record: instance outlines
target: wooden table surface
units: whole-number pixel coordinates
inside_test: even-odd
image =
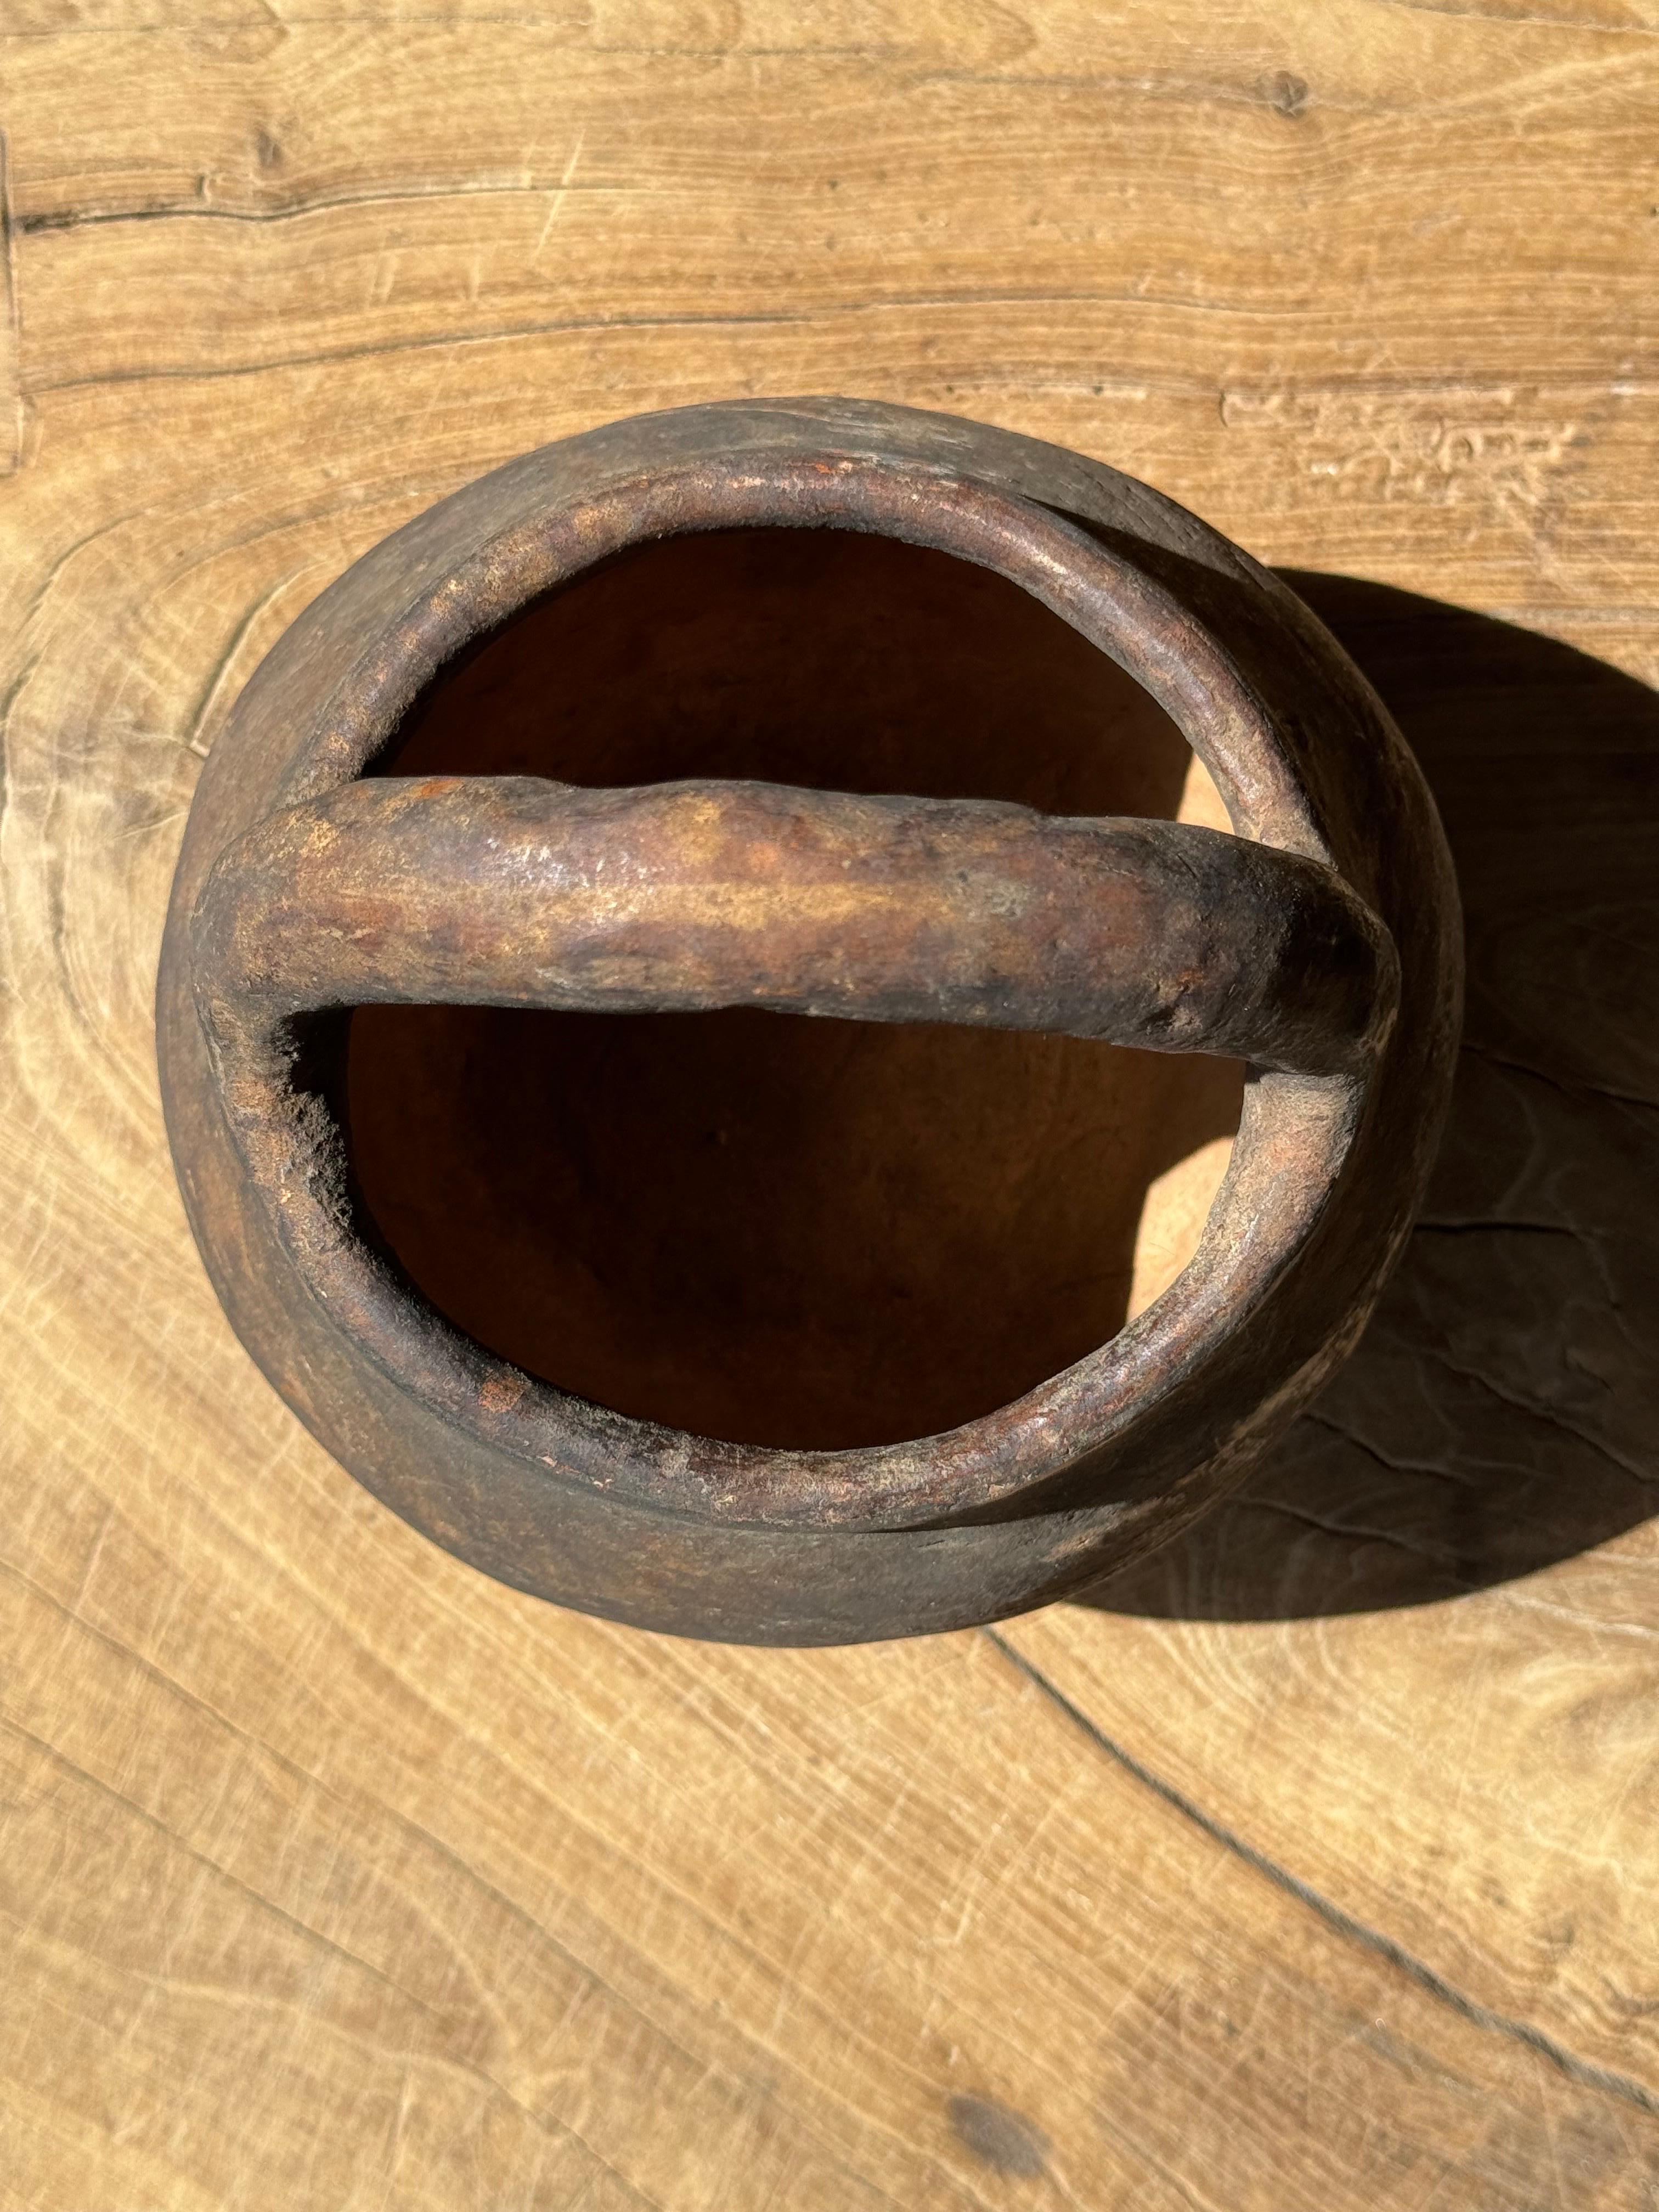
[[[1070,2206],[1196,2212],[1510,2212],[1659,2206],[1659,5],[1650,0],[5,0],[0,445],[3,1110],[0,1110],[0,2204],[62,2212],[617,2207],[751,2212]],[[483,1581],[395,1522],[308,1440],[230,1337],[190,1244],[162,1138],[149,1022],[162,905],[196,773],[232,698],[287,621],[358,552],[440,495],[532,445],[638,409],[796,390],[892,398],[984,417],[1110,459],[1290,569],[1384,690],[1436,786],[1463,874],[1472,961],[1468,1046],[1445,1160],[1407,1264],[1354,1364],[1238,1504],[1097,1601],[934,1641],[809,1654],[694,1647],[564,1615]]]

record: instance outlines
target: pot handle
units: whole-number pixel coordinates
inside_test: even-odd
[[[191,918],[204,1022],[220,1045],[269,1041],[298,1013],[371,1002],[471,1003],[588,1011],[696,1010],[738,1006],[892,1022],[942,1022],[1061,1032],[1148,1048],[1240,1055],[1258,1066],[1325,1076],[1361,1073],[1389,1031],[1397,1000],[1399,963],[1382,923],[1334,871],[1317,861],[1247,839],[1160,819],[1060,817],[993,801],[846,794],[749,781],[695,781],[597,790],[531,778],[369,778],[265,818],[219,858]]]

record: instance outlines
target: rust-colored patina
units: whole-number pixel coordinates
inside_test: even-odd
[[[683,1633],[776,1643],[840,1641],[960,1626],[1064,1595],[1171,1534],[1238,1479],[1352,1346],[1409,1227],[1433,1154],[1450,1080],[1460,978],[1455,892],[1437,820],[1414,765],[1374,695],[1299,600],[1222,538],[1143,485],[1060,450],[985,427],[887,406],[806,400],[696,408],[619,424],[530,454],[443,502],[362,559],[295,623],[248,686],[204,771],[177,877],[161,970],[159,1045],[173,1153],[196,1236],[232,1323],[278,1389],[345,1467],[415,1525],[490,1574],[560,1602]],[[1097,1351],[1001,1408],[931,1437],[832,1451],[728,1443],[632,1418],[552,1387],[462,1334],[429,1304],[362,1217],[337,1109],[340,1010],[400,1001],[630,1012],[754,1006],[817,1015],[1056,1031],[1166,1051],[1238,1054],[1250,1069],[1233,1161],[1194,1259],[1164,1297]],[[999,571],[1115,659],[1168,712],[1215,778],[1236,835],[1164,821],[1060,817],[984,799],[870,796],[710,779],[595,791],[527,776],[370,775],[444,670],[524,609],[633,547],[676,534],[775,527],[881,532]]]

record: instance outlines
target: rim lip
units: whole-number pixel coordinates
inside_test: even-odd
[[[434,1419],[536,1466],[548,1478],[697,1521],[811,1530],[884,1531],[981,1519],[1102,1452],[1122,1453],[1127,1499],[1149,1495],[1132,1480],[1135,1428],[1210,1364],[1286,1268],[1330,1204],[1374,1075],[1321,1081],[1253,1070],[1232,1163],[1188,1267],[1152,1307],[1091,1352],[1006,1405],[934,1436],[830,1451],[729,1443],[603,1408],[525,1373],[459,1331],[357,1239],[319,1251],[295,1242],[289,1214],[237,1149],[285,1254],[326,1320]],[[840,448],[827,438],[821,453],[804,457],[797,446],[617,472],[591,491],[499,528],[467,520],[461,557],[413,598],[340,680],[298,743],[264,814],[323,793],[357,777],[393,743],[409,713],[461,653],[613,556],[667,537],[749,526],[836,528],[894,536],[993,569],[1040,600],[1127,672],[1167,712],[1214,777],[1237,833],[1336,865],[1262,706],[1214,632],[1143,568],[1061,510],[948,464]],[[1227,1197],[1264,1155],[1295,1139],[1322,1166],[1304,1206],[1237,1251],[1225,1251]],[[1239,1431],[1292,1378],[1271,1374],[1239,1392],[1233,1425]],[[487,477],[443,507],[483,491]]]

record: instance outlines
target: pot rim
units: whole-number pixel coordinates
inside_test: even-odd
[[[1098,1491],[1130,1503],[1136,1494],[1133,1447],[1139,1425],[1226,1354],[1239,1322],[1292,1267],[1336,1191],[1364,1115],[1372,1074],[1317,1077],[1252,1070],[1232,1163],[1192,1261],[1160,1299],[1096,1350],[1006,1405],[936,1436],[826,1452],[723,1443],[594,1406],[526,1374],[460,1334],[344,1222],[314,1114],[297,1137],[292,1067],[272,1067],[257,1097],[241,1085],[231,1133],[283,1249],[322,1315],[431,1418],[603,1497],[698,1521],[805,1530],[891,1530],[1000,1518],[1087,1461]],[[1237,834],[1338,865],[1271,711],[1218,631],[1109,532],[947,459],[854,449],[831,434],[803,449],[799,433],[735,453],[722,441],[721,423],[788,408],[678,410],[678,456],[599,474],[583,494],[493,523],[485,477],[364,557],[371,562],[413,532],[463,520],[446,557],[357,657],[295,739],[284,775],[259,813],[316,799],[365,772],[394,742],[410,712],[463,651],[615,555],[662,538],[740,527],[787,526],[881,532],[992,568],[1036,598],[1121,665],[1170,714],[1216,781]],[[1240,1438],[1257,1425],[1260,1389],[1239,1395]],[[913,410],[865,409],[889,438]],[[688,415],[704,417],[702,450],[684,453]],[[349,594],[355,569],[330,590]]]

